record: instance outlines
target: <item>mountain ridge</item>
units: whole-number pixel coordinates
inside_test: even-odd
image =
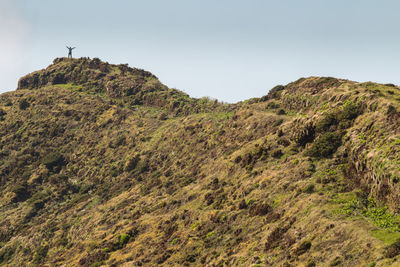
[[[146,266],[150,265],[201,266],[359,266],[388,266],[397,262],[400,248],[396,239],[400,237],[398,206],[399,202],[400,138],[399,114],[400,88],[391,84],[361,83],[328,77],[302,78],[287,85],[274,87],[265,96],[227,105],[205,98],[195,99],[180,91],[163,85],[152,73],[122,65],[112,65],[96,59],[70,59],[60,58],[46,69],[21,77],[17,91],[0,94],[0,185],[2,189],[0,196],[0,264],[14,266]]]

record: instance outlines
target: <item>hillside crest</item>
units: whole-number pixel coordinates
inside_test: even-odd
[[[197,99],[163,84],[150,72],[121,65],[113,65],[89,58],[73,59],[60,58],[47,68],[21,77],[17,91],[0,94],[0,265],[21,266],[149,266],[369,266],[387,266],[400,259],[400,219],[398,207],[400,203],[400,88],[391,84],[361,83],[327,77],[302,78],[289,84],[276,86],[260,98],[254,98],[234,104],[226,104],[205,98]]]

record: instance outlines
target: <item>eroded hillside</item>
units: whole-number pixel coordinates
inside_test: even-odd
[[[205,98],[195,99],[178,90],[165,87],[152,73],[122,65],[113,65],[94,59],[56,59],[49,68],[21,77],[18,90],[0,95],[0,263],[7,266],[320,266],[389,266],[396,263],[400,253],[400,219],[398,215],[400,171],[400,129],[399,118],[400,88],[390,84],[360,83],[337,79],[312,77],[274,88],[264,97],[233,104],[225,104]]]

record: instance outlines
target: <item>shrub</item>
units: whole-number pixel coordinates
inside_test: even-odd
[[[53,76],[55,77],[52,77],[51,83],[54,85],[59,84],[65,84],[66,82],[66,80],[63,74],[61,73],[57,73]]]
[[[12,200],[13,202],[17,202],[24,201],[30,197],[30,194],[28,190],[27,189],[27,184],[25,183],[17,183],[19,184],[15,184],[11,189],[11,193],[12,191],[15,195],[15,196]]]
[[[262,216],[267,214],[272,209],[268,204],[264,203],[259,203],[251,206],[249,210],[249,214],[251,217],[256,216]]]
[[[324,157],[326,158],[332,155],[337,149],[341,144],[341,140],[342,134],[341,134],[337,132],[328,132],[323,134],[318,138],[316,139],[310,148],[306,151],[306,155],[314,157]]]
[[[396,108],[392,105],[389,105],[386,113],[388,115],[393,115],[397,113],[397,112]]]
[[[281,149],[277,149],[273,151],[272,151],[271,155],[273,155],[271,156],[277,159],[281,158],[283,155],[282,151]]]
[[[22,110],[24,110],[30,106],[30,104],[26,99],[22,99],[19,103],[19,108]]]
[[[303,191],[305,192],[303,193],[307,193],[310,194],[314,192],[315,186],[314,184],[309,184],[309,185],[305,187]]]
[[[125,163],[124,169],[127,173],[128,172],[132,170],[135,169],[136,166],[139,161],[139,159],[140,159],[138,155],[134,155],[134,156],[128,158],[126,162]]]
[[[310,241],[303,241],[298,247],[296,250],[296,254],[299,255],[301,255],[308,251],[311,247],[311,245],[312,245]]]
[[[346,101],[338,115],[338,120],[351,120],[355,118],[359,115],[359,105],[350,101]]]
[[[298,130],[295,139],[297,145],[305,147],[304,146],[308,143],[313,142],[313,141],[315,137],[315,127],[314,127],[311,125],[307,125],[300,129]]]
[[[279,99],[281,95],[281,91],[282,91],[286,88],[282,85],[278,85],[276,86],[270,90],[266,96],[261,97],[260,101],[265,101],[269,99]]]
[[[52,167],[60,166],[64,165],[65,161],[64,162],[64,157],[58,152],[53,152],[49,154],[44,158],[42,163],[49,169],[54,168]]]
[[[276,109],[280,107],[280,104],[275,102],[276,101],[272,101],[268,103],[266,107],[268,108],[266,109]]]
[[[117,147],[125,144],[126,140],[126,136],[124,135],[119,135],[116,140],[114,144],[115,147]]]
[[[44,206],[48,199],[48,194],[49,193],[41,191],[43,192],[36,192],[28,201],[29,204],[32,208],[32,212],[35,214],[31,214],[31,215],[35,215],[36,210],[37,211],[44,207]]]
[[[286,115],[286,111],[284,109],[280,109],[277,111],[277,115]]]
[[[243,199],[242,199],[238,206],[239,209],[246,209],[248,206],[245,200]]]
[[[234,159],[234,162],[237,164],[241,162],[242,161],[242,157],[240,155],[238,156]]]
[[[340,85],[340,81],[338,79],[331,77],[322,77],[315,81],[315,87],[318,88],[327,88],[336,86]]]
[[[118,236],[119,238],[119,243],[120,247],[122,247],[126,245],[129,241],[130,240],[130,236],[127,234],[123,234]]]
[[[384,84],[385,86],[390,87],[396,87],[396,85],[391,83],[386,83],[388,84]]]
[[[147,160],[143,159],[142,159],[140,160],[139,160],[136,166],[136,170],[140,173],[143,173],[148,171],[149,169],[149,164]]]
[[[331,113],[325,113],[321,120],[318,121],[315,128],[317,132],[324,132],[328,130],[333,125],[337,125],[337,121],[335,115]]]

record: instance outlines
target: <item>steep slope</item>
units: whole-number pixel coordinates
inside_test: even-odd
[[[398,211],[400,158],[399,107],[400,91],[397,86],[355,82],[330,78],[312,77],[274,88],[264,97],[230,105],[206,99],[194,99],[177,90],[166,87],[151,73],[121,65],[113,65],[94,59],[57,59],[47,68],[21,78],[17,91],[0,95],[0,210],[0,264],[14,266],[146,266],[150,265],[185,266],[372,266],[385,266],[397,263],[400,246],[396,241],[400,234]]]

